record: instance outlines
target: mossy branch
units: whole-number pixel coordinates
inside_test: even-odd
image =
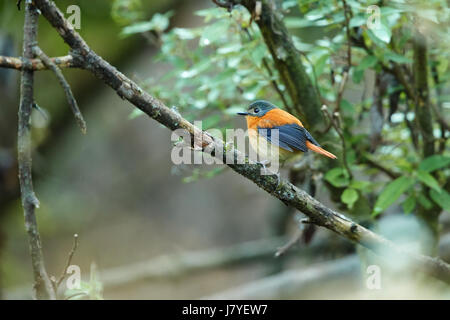
[[[36,220],[35,209],[39,206],[39,202],[34,193],[32,179],[32,173],[31,120],[31,115],[33,103],[34,87],[34,73],[30,70],[23,70],[21,74],[20,101],[18,127],[18,156],[19,178],[21,192],[21,196],[24,213],[25,227],[28,235],[34,280],[34,285],[35,295],[37,299],[55,299],[55,293],[51,282],[46,270],[43,257],[40,237]],[[27,2],[25,9],[23,52],[24,58],[29,59],[33,58],[33,48],[37,40],[37,23],[39,15],[36,9],[32,4]]]
[[[29,59],[14,57],[4,56],[0,56],[0,68],[6,68],[20,70],[28,70],[35,71],[48,70],[48,67],[44,64],[42,60],[38,59]],[[50,59],[54,64],[60,68],[74,68],[79,67],[73,62],[73,56],[67,55],[65,56],[50,58]]]

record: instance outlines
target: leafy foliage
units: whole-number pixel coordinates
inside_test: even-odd
[[[396,70],[403,72],[407,83],[413,88],[412,64],[415,58],[412,45],[416,28],[429,38],[429,62],[428,66],[430,102],[444,114],[450,103],[450,95],[445,93],[450,79],[449,58],[450,10],[447,1],[435,0],[414,4],[399,0],[391,1],[380,7],[379,23],[376,28],[368,27],[368,21],[373,18],[374,11],[366,11],[370,5],[380,5],[377,1],[365,1],[347,0],[345,9],[342,1],[282,1],[282,9],[279,13],[288,29],[308,74],[323,102],[339,111],[340,124],[347,149],[346,156],[347,169],[343,163],[324,172],[323,179],[331,186],[341,190],[338,200],[357,215],[361,200],[369,205],[373,218],[399,201],[402,207],[395,207],[406,213],[414,212],[419,206],[429,210],[437,206],[449,212],[449,194],[445,186],[449,179],[450,152],[447,143],[447,133],[440,126],[434,113],[434,138],[442,145],[436,154],[424,159],[421,149],[420,129],[415,115],[414,102],[401,82]],[[239,5],[229,11],[216,7],[196,12],[205,21],[202,27],[168,29],[171,13],[157,14],[149,21],[136,20],[124,28],[122,34],[127,36],[138,33],[156,32],[160,38],[160,53],[155,61],[167,63],[171,71],[162,78],[145,80],[147,87],[160,98],[179,109],[189,120],[202,119],[207,128],[218,127],[223,129],[231,125],[231,116],[257,98],[267,99],[284,108],[282,99],[272,85],[274,80],[287,101],[291,101],[277,72],[270,53],[256,24],[252,23],[248,11]],[[348,70],[350,80],[345,87],[349,93],[339,97],[339,89]],[[201,174],[198,170],[184,181],[194,181],[203,176],[212,177],[216,173]],[[366,92],[370,77],[375,81],[375,91],[370,94]],[[347,49],[351,45],[351,66]],[[346,19],[346,9],[349,16],[348,27]],[[387,172],[391,180],[382,175]],[[414,23],[419,18],[421,25]]]

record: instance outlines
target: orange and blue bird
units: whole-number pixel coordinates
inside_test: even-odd
[[[278,147],[279,159],[284,160],[301,152],[305,153],[311,150],[332,159],[337,159],[335,155],[323,149],[320,145],[304,127],[301,121],[291,114],[279,108],[267,101],[261,100],[257,100],[250,104],[246,112],[239,112],[238,115],[246,116],[250,146],[257,152],[258,156],[270,160],[271,156],[267,154],[268,148],[274,146]],[[261,148],[261,143],[258,141],[262,138],[266,140],[264,148]],[[275,136],[273,130],[278,130],[278,139],[273,139]]]

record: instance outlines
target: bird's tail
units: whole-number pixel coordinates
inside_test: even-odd
[[[319,146],[315,145],[309,141],[306,141],[306,144],[307,148],[313,151],[323,155],[332,159],[336,159],[337,157],[333,154],[325,150]]]

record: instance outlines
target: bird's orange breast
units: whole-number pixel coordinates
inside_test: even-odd
[[[283,110],[279,109],[273,109],[269,111],[262,117],[246,116],[248,130],[249,129],[253,129],[257,130],[259,128],[271,128],[288,124],[293,124],[295,123],[303,127],[301,121],[294,116]]]

